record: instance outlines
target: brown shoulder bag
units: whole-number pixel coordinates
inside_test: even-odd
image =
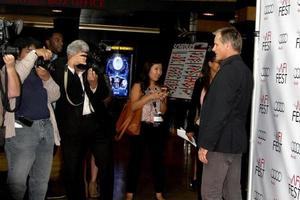
[[[130,135],[139,135],[140,131],[141,121],[142,112],[142,108],[137,110],[133,112],[132,109],[132,104],[130,100],[128,100],[124,106],[122,111],[120,114],[118,119],[116,123],[116,131],[117,133],[115,137],[116,140],[120,140],[125,132],[127,134]]]

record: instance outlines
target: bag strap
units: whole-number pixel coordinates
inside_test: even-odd
[[[125,132],[132,119],[133,113],[133,111],[130,116],[125,120],[121,127],[121,131],[115,135],[115,140],[118,141],[121,139]],[[131,102],[127,102],[126,104],[127,104]],[[126,105],[124,106],[129,106],[127,105]]]

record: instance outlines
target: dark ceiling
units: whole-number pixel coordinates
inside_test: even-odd
[[[144,26],[147,27],[157,27],[166,20],[177,18],[183,20],[188,20],[191,12],[195,12],[198,14],[198,18],[203,19],[219,20],[228,21],[234,18],[238,3],[230,1],[225,2],[215,1],[166,1],[168,0],[160,1],[156,0],[144,1],[133,0],[129,1],[123,0],[115,0],[116,4],[112,4],[111,1],[107,1],[106,8],[101,9],[79,8],[69,6],[59,7],[55,7],[47,5],[45,6],[15,5],[0,5],[0,14],[21,15],[28,15],[58,18],[79,18],[81,23],[103,24],[122,25]],[[53,13],[51,9],[61,9],[63,13]],[[205,13],[213,13],[214,16],[207,17],[202,14]],[[134,2],[132,3],[125,3],[127,2]],[[136,3],[141,2],[143,3]]]

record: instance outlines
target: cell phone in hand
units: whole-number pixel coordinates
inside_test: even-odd
[[[168,88],[164,86],[161,87],[161,92],[167,92],[168,90]]]

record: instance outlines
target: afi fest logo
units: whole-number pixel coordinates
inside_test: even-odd
[[[273,141],[272,148],[273,150],[280,153],[281,152],[282,142],[282,132],[278,132],[280,131],[277,132],[274,134],[275,138]]]
[[[266,131],[259,129],[258,128],[257,135],[257,143],[260,144],[261,144],[266,141],[267,134]]]
[[[292,115],[292,121],[298,123],[300,123],[300,100],[297,100],[296,104],[294,104],[295,109],[293,110]]]
[[[276,183],[277,182],[281,182],[282,178],[282,172],[276,169],[272,168],[270,174],[271,178],[271,182],[274,186]]]
[[[291,144],[291,150],[292,154],[291,152],[291,156],[293,159],[297,159],[297,158],[300,154],[300,143],[296,142],[297,141],[292,141]]]
[[[257,161],[257,164],[255,168],[255,174],[256,174],[261,178],[263,178],[265,169],[265,160],[263,158],[259,158]]]
[[[288,67],[287,63],[284,62],[283,64],[282,62],[278,68],[277,67],[278,71],[276,74],[276,83],[279,84],[286,84],[287,76]]]
[[[264,200],[264,198],[263,194],[259,192],[256,190],[254,192],[254,200]]]
[[[279,0],[278,15],[279,16],[285,16],[290,14],[290,9],[291,5],[290,4],[290,0]]]
[[[260,72],[261,80],[262,81],[266,81],[267,79],[270,75],[270,67],[265,67],[261,68],[261,74]]]
[[[272,33],[273,32],[269,31],[267,32],[263,35],[262,50],[265,51],[270,51],[271,49],[271,40],[272,36],[271,38]]]
[[[278,40],[279,48],[281,51],[286,43],[287,45],[288,39],[288,33],[281,33],[280,35],[279,33]]]
[[[259,113],[264,114],[268,114],[269,102],[269,96],[266,94],[262,94],[260,98],[259,111]]]
[[[300,67],[295,67],[293,71],[294,85],[298,85],[300,80]]]
[[[297,199],[297,200],[299,199],[300,187],[300,176],[295,174],[294,174],[291,179],[290,183],[288,184],[288,188],[290,197],[294,198],[292,199]]]

